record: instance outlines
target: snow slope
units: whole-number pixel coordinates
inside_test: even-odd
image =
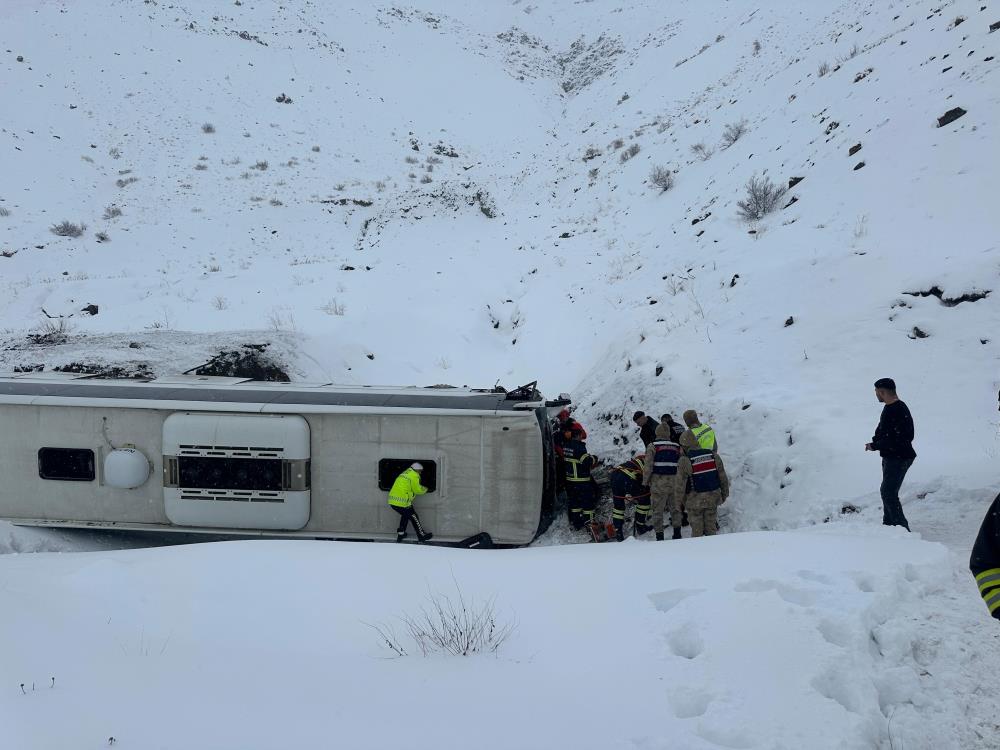
[[[473,737],[481,747],[859,748],[896,746],[967,747],[974,730],[959,720],[957,698],[940,690],[933,643],[914,639],[913,612],[950,585],[946,548],[876,528],[866,534],[859,529],[730,535],[686,544],[627,544],[476,553],[453,550],[341,543],[235,542],[140,551],[0,558],[5,615],[0,626],[6,681],[0,705],[9,746],[29,748],[98,747],[114,736],[118,747],[260,748],[313,746],[337,739],[352,747],[383,747],[403,741],[418,747],[460,747]],[[399,625],[395,618],[417,612],[431,593],[454,596],[456,584],[474,606],[494,596],[500,622],[517,622],[513,634],[495,655],[391,657],[368,624]]]
[[[877,463],[860,451],[878,415],[869,384],[882,375],[895,376],[918,421],[916,480],[948,476],[973,488],[996,480],[997,295],[946,307],[945,301],[992,292],[998,273],[994,177],[998,169],[996,57],[1000,36],[988,31],[1000,9],[982,2],[699,3],[541,1],[469,5],[447,0],[423,7],[338,3],[207,0],[189,4],[103,0],[86,5],[20,0],[4,4],[0,80],[9,102],[0,133],[0,232],[6,367],[48,365],[130,357],[156,371],[187,369],[235,337],[257,343],[284,334],[295,338],[290,366],[297,377],[350,382],[509,384],[539,378],[547,392],[573,391],[598,453],[615,458],[636,446],[630,413],[697,408],[716,425],[737,486],[730,523],[739,528],[774,528],[823,519],[877,483]],[[804,179],[787,196],[798,201],[750,228],[735,215],[744,184],[753,174]],[[25,332],[54,322],[48,316],[69,315],[73,352],[27,343]],[[674,190],[660,195],[646,180],[656,164],[675,170]],[[89,225],[82,238],[55,237],[48,227],[64,220]],[[748,132],[727,150],[718,145],[725,125],[744,120]],[[969,114],[941,129],[935,119],[957,105]],[[165,349],[157,340],[176,331],[189,343]],[[690,151],[699,142],[715,152],[704,162]],[[79,313],[90,302],[100,307],[97,317]],[[122,216],[101,219],[110,205]]]
[[[310,747],[348,731],[351,746],[382,747],[412,732],[422,747],[483,738],[494,746],[848,748],[993,748],[1000,745],[996,717],[997,634],[964,568],[970,542],[997,482],[998,297],[997,136],[1000,7],[992,0],[796,3],[522,0],[472,4],[447,0],[400,6],[348,2],[12,0],[0,3],[0,315],[0,368],[131,362],[158,374],[193,368],[221,347],[266,342],[297,378],[356,383],[512,385],[538,378],[545,392],[573,391],[594,452],[614,460],[638,445],[629,415],[696,408],[716,427],[735,490],[722,515],[725,530],[812,528],[664,544],[553,547],[487,554],[363,545],[253,542],[114,552],[149,540],[0,528],[2,552],[93,552],[0,556],[0,736],[13,747],[206,747]],[[449,590],[453,577],[478,601],[493,595],[519,627],[496,659],[385,658],[367,623],[414,611],[429,590]],[[878,417],[870,383],[893,375],[916,418],[918,459],[903,489],[914,537],[878,527],[878,459],[861,451]],[[754,174],[782,183],[801,177],[778,211],[751,226],[736,217],[745,182]],[[663,194],[648,184],[653,166],[672,168],[675,187]],[[65,220],[89,225],[81,238],[55,237],[48,228]],[[719,147],[726,126],[746,120],[746,133],[728,148]],[[388,700],[405,694],[414,711],[401,723]],[[936,119],[956,106],[968,113],[940,129]],[[558,525],[542,543],[571,541]]]

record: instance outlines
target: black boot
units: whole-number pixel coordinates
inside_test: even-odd
[[[681,528],[677,527],[676,526],[673,530],[672,539],[683,539],[682,535]]]
[[[418,542],[423,543],[429,541],[433,538],[433,532],[427,532],[418,537]]]
[[[395,542],[400,543],[406,538],[407,534],[404,532],[397,532],[397,538]]]
[[[655,533],[655,537],[656,541],[663,541],[664,539],[664,533],[661,531],[659,531]]]
[[[686,510],[682,512],[682,527],[689,527],[689,523],[688,514]]]

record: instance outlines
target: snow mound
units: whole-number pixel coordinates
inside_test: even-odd
[[[479,747],[850,748],[904,742],[906,747],[948,747],[964,731],[946,722],[928,725],[921,712],[954,703],[926,673],[937,669],[932,644],[920,639],[912,620],[922,601],[952,584],[947,549],[894,530],[872,529],[867,534],[826,528],[819,531],[740,534],[682,543],[599,545],[488,552],[323,542],[231,542],[137,551],[0,557],[0,653],[11,685],[0,696],[0,713],[11,747],[62,747],[116,739],[121,747],[310,747],[333,731],[351,747],[386,748],[404,733],[415,747],[451,747],[474,735]],[[493,598],[499,622],[516,626],[495,656],[390,658],[370,624],[401,628],[398,617],[417,614],[432,595],[453,593],[457,585],[471,606]],[[589,720],[586,706],[599,707],[600,720]],[[164,721],[165,708],[184,722]]]

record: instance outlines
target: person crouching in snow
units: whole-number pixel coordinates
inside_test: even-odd
[[[610,481],[613,500],[613,511],[612,518],[617,541],[623,541],[626,505],[629,501],[635,504],[634,531],[636,537],[645,533],[649,530],[648,522],[650,489],[643,481],[645,465],[645,454],[638,454],[632,458],[615,467],[611,472]]]
[[[396,478],[389,492],[388,503],[400,516],[400,521],[397,531],[397,543],[406,538],[407,525],[411,523],[420,543],[428,541],[432,538],[433,534],[424,530],[413,504],[414,497],[428,493],[428,488],[422,485],[420,480],[423,467],[419,462],[415,462]]]

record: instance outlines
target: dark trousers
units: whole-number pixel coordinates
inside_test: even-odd
[[[417,535],[418,539],[423,539],[426,533],[423,528],[413,505],[404,508],[396,506],[389,506],[400,515],[400,522],[397,531],[397,537],[401,538],[405,536],[408,524],[412,524],[414,530]]]
[[[580,481],[566,481],[566,487],[569,509],[569,515],[571,523],[577,529],[582,528],[584,523],[594,520],[596,504],[596,495],[590,480]]]
[[[883,478],[880,490],[883,506],[883,525],[901,526],[909,530],[908,522],[904,515],[899,496],[900,487],[908,470],[913,463],[913,459],[882,458]]]

